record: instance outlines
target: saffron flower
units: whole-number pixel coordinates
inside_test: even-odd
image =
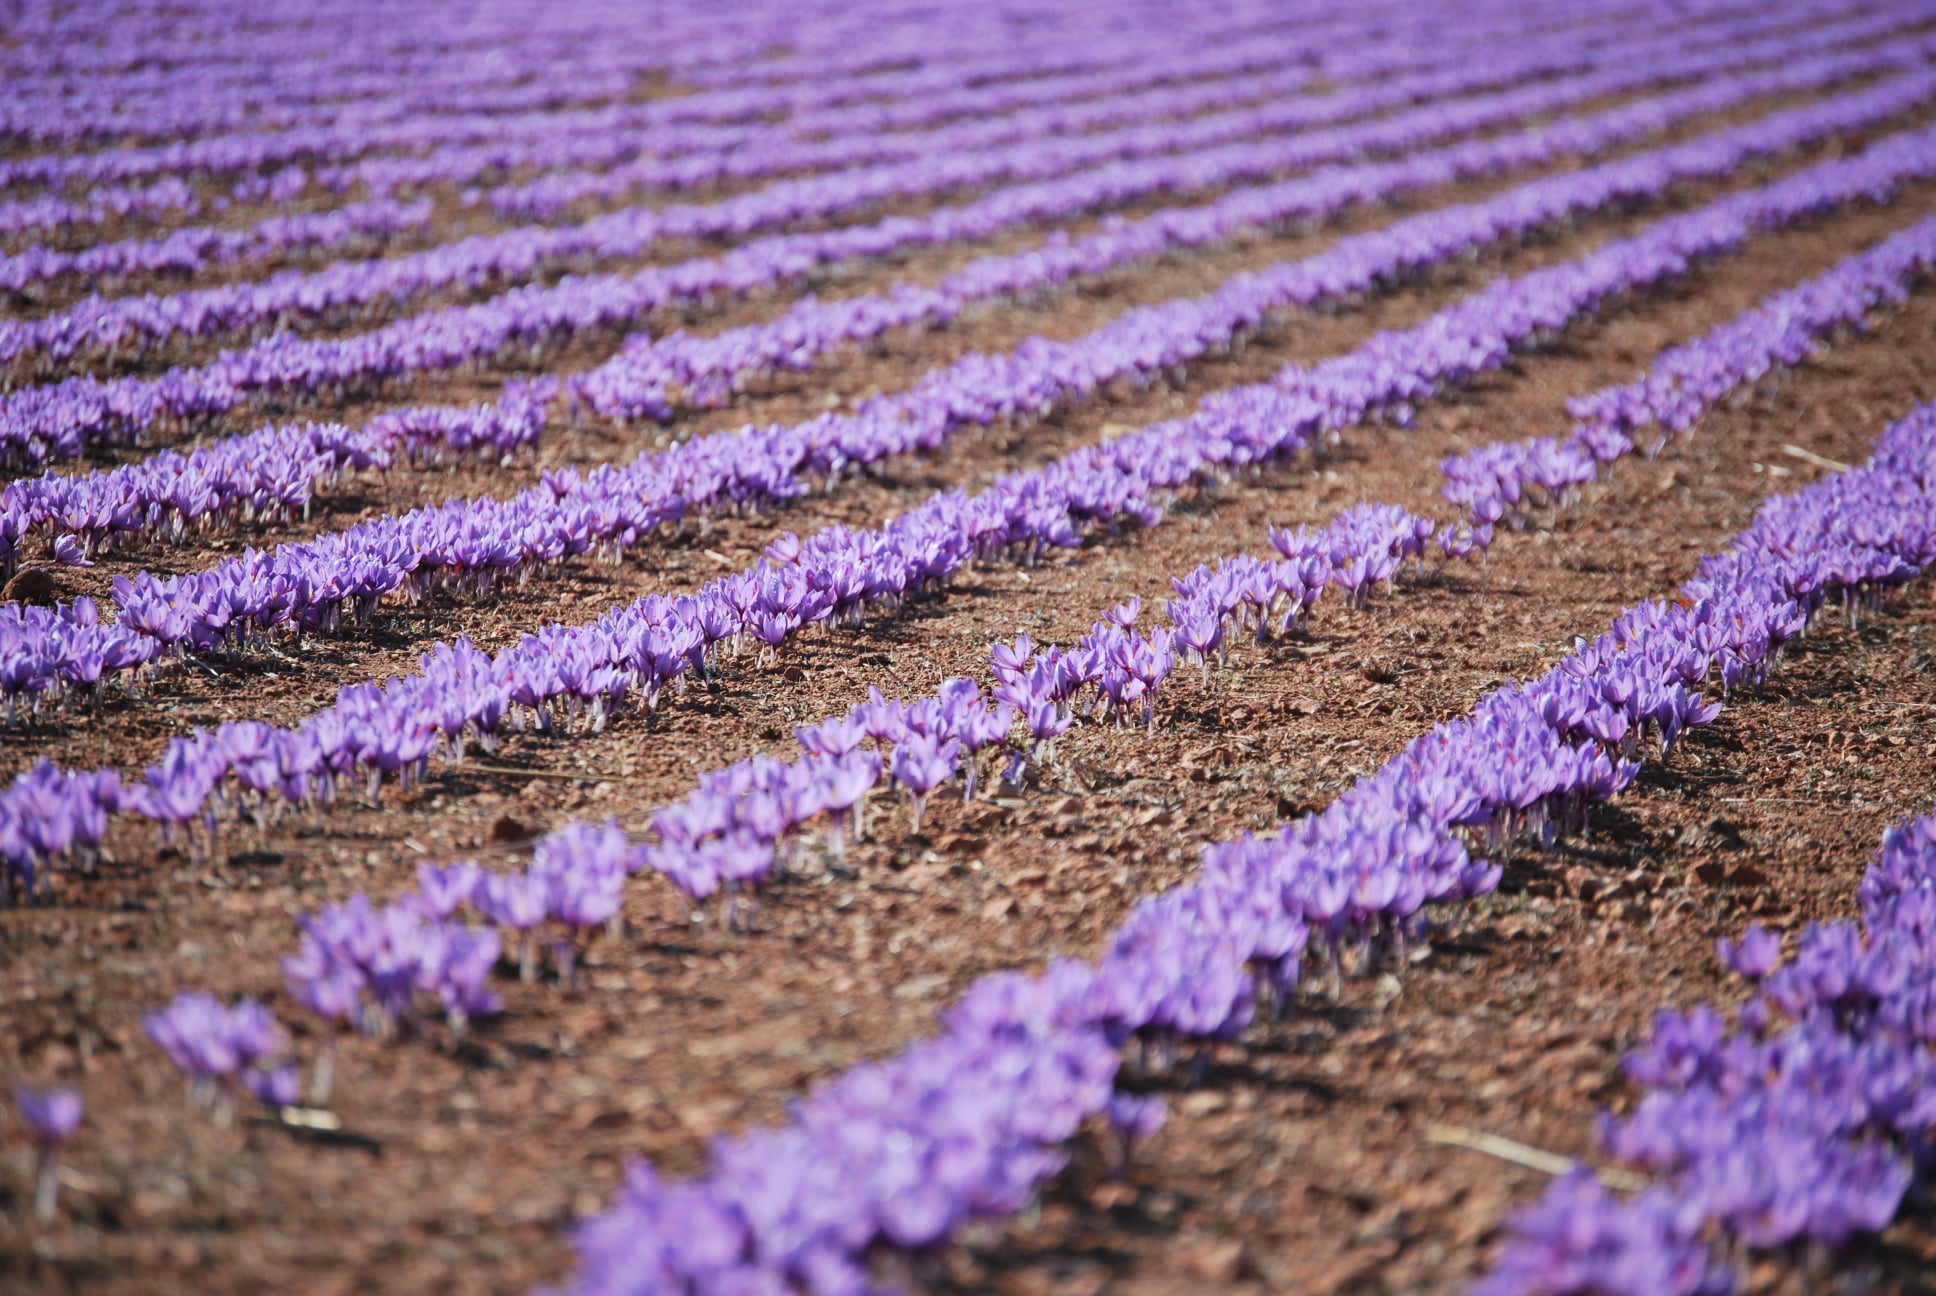
[[[59,1150],[80,1125],[84,1111],[82,1095],[74,1088],[55,1088],[42,1093],[23,1086],[16,1088],[16,1102],[21,1120],[35,1149],[35,1215],[44,1222],[52,1219],[56,1211],[60,1173]]]

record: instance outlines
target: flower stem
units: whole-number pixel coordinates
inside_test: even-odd
[[[45,1224],[55,1217],[60,1177],[60,1165],[58,1152],[52,1148],[42,1147],[38,1152],[36,1172],[35,1213],[37,1219]]]

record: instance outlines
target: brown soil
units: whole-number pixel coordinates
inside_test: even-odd
[[[904,1047],[976,976],[1062,952],[1091,956],[1133,901],[1189,876],[1200,845],[1323,804],[1438,720],[1465,713],[1488,688],[1541,671],[1630,602],[1667,592],[1747,522],[1758,499],[1818,473],[1784,444],[1846,462],[1932,390],[1936,293],[1925,292],[1763,392],[1710,418],[1658,463],[1626,463],[1553,528],[1504,536],[1486,565],[1453,568],[1352,614],[1330,603],[1298,639],[1239,649],[1206,689],[1185,671],[1166,689],[1155,735],[1081,726],[1029,794],[937,799],[919,837],[885,801],[849,870],[776,885],[743,935],[646,877],[629,889],[624,938],[597,946],[580,991],[503,982],[509,1010],[461,1050],[425,1037],[346,1044],[334,1104],[348,1135],[328,1139],[254,1121],[225,1131],[193,1112],[139,1022],[182,987],[272,999],[311,1053],[311,1024],[281,996],[277,959],[295,947],[295,917],[358,890],[392,898],[424,859],[521,860],[531,836],[575,816],[612,814],[634,831],[705,768],[789,746],[789,727],[850,706],[871,685],[915,695],[951,673],[978,674],[990,640],[1020,631],[1066,642],[1122,597],[1161,601],[1170,576],[1366,498],[1436,512],[1439,457],[1478,442],[1561,430],[1565,398],[1631,375],[1651,355],[1931,211],[1936,190],[1914,189],[1889,208],[1848,212],[1751,246],[1424,411],[1415,431],[1357,430],[1336,450],[1195,495],[1164,526],[1102,541],[1029,572],[990,566],[903,615],[789,646],[779,672],[738,661],[717,686],[587,737],[523,737],[408,794],[230,834],[217,861],[189,860],[142,825],[120,825],[96,877],[64,876],[54,905],[0,912],[0,1081],[78,1081],[90,1104],[55,1227],[24,1223],[25,1147],[0,1157],[0,1289],[42,1292],[520,1292],[568,1273],[567,1226],[610,1200],[628,1154],[676,1175],[702,1172],[712,1135],[784,1118],[787,1099],[845,1066]],[[1850,911],[1856,881],[1883,826],[1927,807],[1936,744],[1936,600],[1918,587],[1857,630],[1831,625],[1794,647],[1770,687],[1739,699],[1560,851],[1516,857],[1500,898],[1398,979],[1369,980],[1220,1049],[1205,1083],[1148,1082],[1171,1101],[1169,1127],[1116,1179],[1087,1143],[1026,1216],[923,1267],[916,1285],[943,1292],[1456,1292],[1481,1270],[1506,1212],[1541,1191],[1539,1175],[1429,1138],[1438,1124],[1504,1135],[1566,1155],[1589,1151],[1592,1112],[1628,1096],[1612,1067],[1659,1006],[1727,995],[1712,942],[1753,916],[1783,929]],[[580,566],[480,607],[425,605],[296,655],[181,674],[149,701],[0,735],[5,764],[137,765],[190,726],[238,716],[297,719],[348,681],[406,669],[427,645],[463,631],[494,647],[547,619],[584,620],[616,600],[692,585],[751,560],[777,529],[772,519],[720,523],[703,540],[642,548],[621,568]],[[979,484],[1105,432],[1185,410],[1195,397],[1414,321],[1492,274],[1563,259],[1656,213],[1615,217],[1443,273],[1349,312],[1291,319],[1236,357],[1023,431],[992,433],[788,511],[787,528],[876,522],[942,487]],[[1329,240],[1311,233],[1164,265],[1031,311],[997,311],[690,426],[793,415],[823,393],[900,385],[955,350],[1072,328]],[[1936,1231],[1917,1215],[1833,1275],[1773,1266],[1756,1277],[1764,1291],[1929,1290]],[[333,501],[326,521],[494,486],[486,474],[404,474]],[[224,546],[202,542],[148,564],[202,567]],[[589,429],[559,453],[595,458]]]

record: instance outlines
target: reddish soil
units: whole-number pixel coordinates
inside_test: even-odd
[[[1424,410],[1414,430],[1358,429],[1336,450],[1193,495],[1164,526],[1101,541],[1030,571],[990,566],[904,614],[792,644],[774,672],[740,658],[717,684],[591,736],[523,736],[408,793],[229,833],[216,860],[189,859],[138,823],[119,826],[96,876],[63,876],[55,904],[0,912],[0,1083],[76,1081],[90,1103],[56,1225],[27,1223],[25,1146],[0,1157],[0,1290],[71,1293],[516,1293],[569,1272],[568,1225],[610,1201],[628,1155],[675,1175],[702,1172],[713,1135],[784,1118],[788,1099],[847,1065],[904,1047],[978,974],[1096,950],[1135,900],[1190,876],[1200,845],[1323,804],[1437,721],[1465,713],[1488,688],[1537,673],[1631,602],[1667,593],[1750,519],[1757,500],[1821,471],[1785,445],[1847,463],[1936,386],[1936,292],[1926,292],[1703,425],[1659,462],[1625,464],[1553,527],[1504,536],[1488,562],[1413,581],[1358,614],[1328,603],[1297,638],[1240,648],[1207,688],[1184,671],[1166,688],[1155,734],[1080,726],[1035,789],[936,800],[919,836],[885,800],[846,869],[772,887],[744,934],[649,877],[631,884],[624,937],[596,946],[580,990],[502,980],[509,1008],[460,1049],[438,1036],[345,1044],[330,1137],[254,1120],[225,1131],[188,1107],[181,1082],[141,1032],[141,1018],[183,987],[270,999],[311,1053],[314,1027],[282,994],[277,960],[295,947],[297,916],[360,890],[388,900],[426,859],[522,860],[531,837],[574,816],[611,814],[636,832],[703,769],[790,746],[789,728],[852,705],[870,685],[915,695],[951,673],[980,674],[989,641],[1018,632],[1066,642],[1120,598],[1162,599],[1171,576],[1363,499],[1437,512],[1438,459],[1475,443],[1562,430],[1566,398],[1630,376],[1654,354],[1936,209],[1936,188],[1919,186],[1885,209],[1854,209],[1751,245]],[[923,1262],[915,1286],[957,1292],[1458,1292],[1484,1267],[1506,1214],[1541,1191],[1539,1174],[1434,1138],[1438,1127],[1497,1134],[1568,1156],[1590,1152],[1593,1112],[1628,1099],[1614,1064],[1660,1006],[1728,996],[1712,944],[1752,916],[1783,930],[1851,911],[1855,884],[1883,827],[1927,807],[1936,766],[1936,598],[1919,586],[1856,629],[1830,624],[1793,647],[1769,687],[1741,696],[1562,849],[1515,856],[1499,898],[1398,977],[1367,979],[1219,1049],[1203,1083],[1138,1079],[1170,1100],[1169,1126],[1118,1176],[1088,1142],[1025,1217]],[[390,607],[372,628],[251,662],[215,660],[166,680],[145,700],[0,732],[7,774],[46,754],[74,767],[138,768],[172,735],[233,717],[298,720],[348,682],[407,670],[429,645],[463,632],[494,648],[547,619],[579,620],[652,590],[683,589],[752,561],[777,530],[876,522],[926,497],[1188,408],[1196,397],[1414,322],[1494,275],[1563,260],[1661,214],[1657,207],[1596,219],[1324,316],[1294,315],[1171,387],[1125,393],[1027,428],[992,432],[764,519],[720,521],[705,536],[641,545],[620,567],[579,565],[476,606]],[[1091,329],[1120,311],[1328,244],[1335,227],[1180,257],[1024,308],[999,309],[678,423],[676,434],[803,415],[825,397],[896,388],[960,351]],[[247,543],[283,541],[367,513],[528,483],[527,466],[357,480],[332,494],[313,522],[123,556],[66,589],[102,588],[113,571],[200,569]],[[1936,1284],[1936,1221],[1918,1209],[1880,1243],[1823,1271],[1773,1263],[1756,1272],[1756,1290],[1922,1292]],[[545,463],[629,456],[648,434],[588,428],[561,434]],[[1803,158],[1676,194],[1675,207],[1768,178]],[[855,292],[909,272],[904,265],[857,274]],[[777,301],[729,309],[723,323],[771,316]],[[402,396],[483,393],[455,381]],[[609,342],[571,347],[570,368]]]

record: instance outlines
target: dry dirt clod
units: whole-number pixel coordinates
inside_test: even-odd
[[[1761,869],[1752,864],[1743,863],[1728,867],[1726,875],[1727,884],[1732,886],[1752,888],[1759,888],[1767,886],[1769,881],[1767,874]]]
[[[1609,877],[1585,866],[1575,865],[1567,868],[1563,874],[1567,888],[1572,894],[1589,906],[1597,906],[1608,901],[1625,898],[1633,894],[1630,885],[1621,879]]]
[[[1362,658],[1359,663],[1360,674],[1370,683],[1387,684],[1395,682],[1401,673],[1401,667],[1395,658],[1375,656]]]
[[[535,831],[530,825],[509,815],[499,815],[492,823],[488,832],[488,841],[493,845],[513,844],[530,839]]]
[[[1009,808],[996,804],[983,802],[973,806],[962,815],[963,826],[981,833],[1005,825],[1013,819],[1013,813]]]
[[[53,569],[45,566],[31,566],[20,570],[0,590],[0,598],[28,605],[51,607],[60,599],[60,586]]]
[[[1711,887],[1720,887],[1726,883],[1726,868],[1718,861],[1709,860],[1696,865],[1692,871],[1695,879],[1704,885]]]

